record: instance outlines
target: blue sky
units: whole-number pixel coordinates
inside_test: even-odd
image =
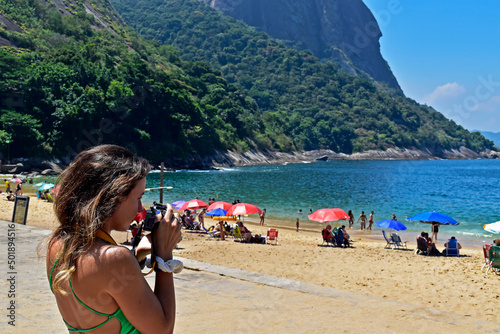
[[[429,105],[469,130],[500,132],[500,1],[496,0],[467,1],[463,0],[441,0],[437,1],[421,0],[363,0],[375,16],[383,35],[380,40],[382,55],[388,63],[406,95],[420,103]]]

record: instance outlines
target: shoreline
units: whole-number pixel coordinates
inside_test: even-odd
[[[385,151],[379,150],[371,150],[349,154],[336,152],[331,150],[322,149],[307,151],[293,151],[285,153],[277,151],[252,149],[243,153],[232,151],[216,151],[209,155],[202,157],[198,155],[190,156],[184,159],[174,158],[168,158],[164,160],[166,170],[192,169],[197,170],[215,169],[219,167],[228,167],[256,165],[277,165],[287,163],[295,163],[334,160],[452,160],[461,159],[465,160],[476,159],[500,159],[500,151],[485,150],[477,153],[463,146],[458,149],[432,151],[426,148],[419,149],[415,148],[389,148]],[[54,162],[42,161],[38,159],[32,159],[36,161],[35,166],[24,170],[24,165],[14,172],[8,172],[5,168],[17,168],[15,164],[6,164],[0,165],[0,177],[16,175],[30,175],[45,168],[44,172],[52,172],[46,175],[39,174],[38,176],[49,177],[63,169]],[[155,169],[159,169],[159,162],[150,162]],[[31,166],[29,158],[24,164]],[[69,161],[67,157],[63,159],[63,161]]]

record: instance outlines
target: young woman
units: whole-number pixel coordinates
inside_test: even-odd
[[[59,177],[60,190],[53,205],[59,225],[50,237],[47,250],[47,275],[62,317],[70,332],[111,333],[173,333],[175,318],[175,296],[173,278],[169,264],[158,261],[157,267],[163,269],[156,272],[154,293],[144,278],[137,260],[128,248],[116,245],[110,234],[111,230],[126,231],[138,211],[142,209],[141,198],[145,190],[146,176],[150,170],[149,163],[121,147],[112,145],[101,145],[80,153],[75,160]],[[154,232],[153,248],[156,257],[167,261],[172,259],[172,251],[180,240],[180,225],[173,215],[170,205],[165,215]]]

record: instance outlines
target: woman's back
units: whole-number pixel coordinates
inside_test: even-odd
[[[116,333],[120,332],[122,325],[116,316],[117,311],[121,311],[113,297],[106,291],[110,289],[121,289],[119,272],[114,273],[108,269],[116,266],[115,260],[121,256],[116,253],[130,252],[123,247],[108,245],[98,239],[88,252],[81,255],[77,261],[76,267],[80,268],[71,273],[69,280],[65,280],[61,285],[66,294],[55,293],[55,295],[60,312],[67,325],[80,330],[95,328],[91,333]],[[48,251],[47,270],[50,286],[58,272],[53,269],[58,258],[56,256],[60,247],[60,242],[55,242]],[[96,286],[102,286],[103,282],[107,282],[107,289],[96,289]]]

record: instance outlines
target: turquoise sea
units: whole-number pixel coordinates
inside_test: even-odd
[[[427,211],[438,211],[452,217],[461,223],[457,226],[441,226],[438,241],[444,243],[449,236],[454,235],[465,245],[481,246],[483,242],[491,242],[497,236],[483,230],[482,225],[500,220],[500,160],[436,160],[414,161],[398,160],[386,161],[364,160],[360,161],[346,160],[334,160],[325,162],[295,163],[280,165],[250,166],[226,168],[215,170],[182,170],[164,173],[164,185],[174,187],[164,191],[164,202],[172,203],[178,200],[190,200],[197,197],[207,202],[209,197],[229,202],[238,199],[242,202],[252,203],[267,210],[266,220],[282,226],[294,227],[296,218],[300,219],[300,227],[320,231],[324,224],[307,220],[307,213],[322,208],[340,208],[353,211],[356,220],[363,210],[367,214],[374,210],[375,222],[391,218],[393,212],[409,229],[399,233],[412,242],[420,231],[430,231],[430,225],[417,222],[407,222],[405,218]],[[152,190],[145,193],[143,200],[145,206],[159,200],[160,190]],[[160,173],[155,171],[148,176],[146,188],[158,187],[160,183]],[[374,231],[362,231],[363,235],[381,238],[380,228],[374,226]],[[245,220],[258,221],[258,215],[249,215]],[[333,226],[348,225],[346,221],[333,222]],[[359,230],[359,223],[353,226]],[[304,213],[298,214],[299,208]]]
[[[324,224],[308,221],[307,214],[321,208],[343,208],[346,212],[351,209],[357,219],[363,209],[367,215],[373,209],[375,222],[391,218],[393,212],[409,229],[403,233],[412,239],[421,231],[430,231],[430,225],[417,222],[407,222],[405,218],[425,211],[438,211],[448,215],[460,222],[460,226],[441,226],[439,236],[441,241],[448,236],[454,235],[470,244],[478,245],[484,241],[491,242],[496,236],[483,230],[482,225],[500,220],[500,160],[482,160],[375,161],[334,160],[325,162],[299,163],[276,165],[233,167],[207,171],[191,171],[183,170],[164,173],[164,185],[174,187],[164,191],[164,202],[171,203],[178,200],[189,200],[197,197],[205,201],[210,197],[229,202],[236,199],[267,209],[266,219],[279,221],[281,225],[295,226],[295,221],[298,216],[303,227],[320,229]],[[159,187],[160,173],[154,172],[148,176],[147,188]],[[144,204],[159,200],[159,190],[151,190],[144,195]],[[381,235],[379,227],[374,227],[374,231],[364,233]],[[244,219],[258,220],[258,216],[254,215]],[[334,225],[348,224],[344,220]],[[359,223],[353,227],[359,229]],[[304,213],[298,214],[299,208]]]

